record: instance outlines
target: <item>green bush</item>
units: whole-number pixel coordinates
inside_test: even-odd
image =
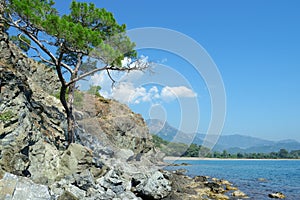
[[[6,122],[7,121],[8,121],[13,118],[14,115],[12,111],[5,111],[7,112],[2,112],[0,115],[0,121]]]
[[[101,86],[90,86],[90,87],[87,91],[88,94],[94,95],[98,97],[102,97],[101,96],[99,92],[100,88],[101,90]]]
[[[74,93],[74,103],[75,107],[81,107],[83,104],[82,105],[83,101],[84,93],[78,90],[75,90]],[[58,99],[60,99],[60,92],[58,92],[51,95]],[[68,101],[68,91],[67,89],[66,96],[66,101]]]

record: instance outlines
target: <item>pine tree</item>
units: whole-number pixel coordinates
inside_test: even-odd
[[[70,14],[60,15],[54,7],[54,0],[1,0],[1,5],[0,10],[2,18],[5,24],[18,30],[21,36],[24,35],[29,38],[34,45],[28,44],[36,53],[36,58],[55,68],[61,84],[60,96],[60,100],[66,112],[68,125],[67,136],[68,143],[72,143],[76,140],[74,135],[76,123],[73,115],[74,93],[76,82],[99,71],[106,70],[111,79],[109,72],[113,70],[123,71],[136,70],[141,70],[147,67],[147,63],[139,61],[136,56],[135,46],[125,34],[126,27],[124,24],[119,25],[112,14],[103,8],[96,8],[94,4],[73,1],[70,6]],[[132,63],[122,67],[121,62],[125,57],[132,58]],[[103,65],[99,67],[94,60],[100,60]],[[63,75],[67,73],[70,75]]]

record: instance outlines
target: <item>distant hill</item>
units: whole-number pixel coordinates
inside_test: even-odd
[[[193,134],[191,134],[185,133],[171,126],[166,122],[162,122],[162,121],[157,119],[153,119],[151,120],[146,120],[146,122],[149,128],[150,133],[158,136],[167,141],[180,143],[184,143],[188,144],[190,142],[188,141],[193,141]]]
[[[299,150],[300,148],[300,143],[295,140],[287,140],[289,141],[283,140],[285,141],[273,142],[268,145],[256,145],[248,148],[242,149],[244,148],[230,148],[226,150],[230,153],[239,153],[237,152],[246,153],[265,153],[276,152],[281,149],[285,149],[289,151],[294,150]]]
[[[276,142],[274,141],[248,136],[235,134],[233,135],[221,135],[216,145],[214,146],[213,151],[221,151],[226,150],[230,153],[239,153],[237,152],[246,153],[265,153],[276,152],[281,149],[285,149],[289,151],[294,150],[300,150],[300,144],[298,141],[289,139]],[[147,120],[146,122],[148,125],[151,134],[155,134],[167,141],[175,142],[179,142],[188,144],[193,143],[200,145],[202,145],[206,134],[197,133],[196,135],[182,132],[173,127],[166,122],[163,122],[157,119],[153,119],[151,120]]]

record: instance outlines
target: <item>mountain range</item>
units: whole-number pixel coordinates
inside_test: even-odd
[[[294,150],[300,150],[300,144],[298,141],[290,139],[285,140],[277,141],[268,140],[250,136],[235,134],[230,135],[226,135],[214,136],[219,137],[217,142],[213,147],[212,151],[221,151],[225,150],[231,153],[265,153],[276,152],[281,149],[285,149],[289,151]],[[186,133],[179,130],[173,127],[166,122],[156,119],[146,120],[147,124],[151,133],[156,135],[167,141],[174,142],[189,144],[193,143],[198,145],[202,145],[206,135],[199,133]]]

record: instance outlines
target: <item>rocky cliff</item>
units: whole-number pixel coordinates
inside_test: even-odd
[[[66,118],[59,100],[55,97],[59,90],[59,84],[55,72],[50,68],[28,58],[13,44],[9,42],[7,35],[1,33],[0,38],[0,199],[11,200],[29,199],[34,200],[53,200],[136,199],[200,199],[208,197],[215,199],[219,196],[223,197],[216,188],[220,188],[222,184],[212,187],[204,184],[208,184],[207,180],[197,181],[182,175],[175,174],[159,169],[158,164],[161,164],[162,155],[153,148],[150,135],[144,121],[141,116],[132,112],[128,107],[113,100],[109,100],[89,94],[80,92],[81,99],[76,105],[75,117],[78,123],[76,134],[76,143],[65,146]]]

